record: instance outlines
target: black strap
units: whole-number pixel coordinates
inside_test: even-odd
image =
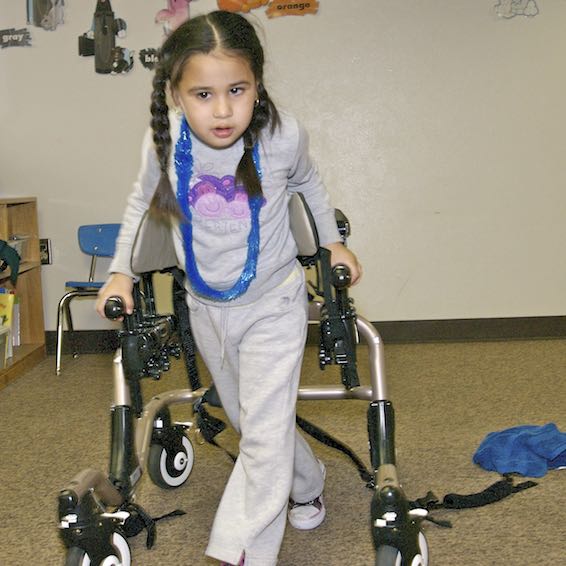
[[[351,449],[340,441],[336,439],[319,427],[297,415],[296,419],[298,426],[308,434],[317,440],[330,447],[337,449],[347,455],[354,463],[362,480],[366,482],[366,486],[371,489],[375,487],[374,478],[360,459]]]
[[[171,270],[173,277],[173,302],[174,312],[178,322],[178,331],[190,386],[193,391],[199,389],[201,385],[196,362],[196,347],[191,330],[189,309],[185,299],[186,293],[184,286],[184,274],[180,269],[176,268]]]
[[[442,503],[437,505],[436,508],[455,509],[462,509],[480,507],[499,501],[515,493],[528,489],[537,485],[537,482],[529,481],[514,485],[512,476],[505,476],[502,480],[496,482],[480,492],[467,495],[463,495],[454,493],[450,493],[444,496]]]
[[[156,527],[155,523],[160,520],[177,516],[186,515],[184,511],[178,509],[161,516],[153,518],[140,506],[134,503],[130,502],[122,508],[126,511],[130,513],[130,515],[123,525],[123,530],[126,537],[131,537],[135,536],[145,529],[147,530],[146,548],[151,549],[155,543],[156,535]]]
[[[237,457],[229,451],[217,443],[214,438],[226,428],[226,424],[220,419],[208,413],[204,405],[207,401],[206,394],[196,401],[193,406],[195,412],[197,416],[197,427],[204,440],[210,444],[222,449],[230,458],[234,462],[236,461]]]
[[[484,506],[501,500],[515,493],[528,489],[537,485],[537,482],[529,481],[514,485],[512,476],[505,475],[502,480],[496,482],[480,492],[466,495],[451,493],[447,494],[441,501],[434,493],[430,491],[423,497],[408,503],[411,509],[418,508],[425,509],[429,511],[440,509],[466,509]],[[451,522],[438,520],[428,515],[425,519],[443,527],[452,527]]]

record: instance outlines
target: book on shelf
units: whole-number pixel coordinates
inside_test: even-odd
[[[0,291],[0,324],[8,329],[7,344],[7,357],[9,358],[13,356],[13,345],[12,332],[14,316],[14,312],[15,294],[2,288]]]
[[[9,328],[5,326],[0,324],[0,369],[5,368],[7,364],[8,356],[8,346],[10,334]]]
[[[21,345],[20,326],[20,303],[19,296],[15,295],[12,314],[12,327],[11,325],[12,343],[13,347],[17,347]]]

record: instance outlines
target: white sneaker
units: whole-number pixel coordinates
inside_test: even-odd
[[[309,530],[317,528],[323,522],[326,515],[326,509],[324,505],[322,492],[318,497],[310,501],[302,503],[290,501],[290,507],[288,513],[288,518],[291,525],[298,530]],[[319,463],[324,479],[326,475],[326,470],[324,465],[319,459]]]

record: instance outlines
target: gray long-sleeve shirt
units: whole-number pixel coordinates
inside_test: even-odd
[[[309,154],[307,134],[294,117],[281,111],[281,125],[272,136],[266,128],[259,139],[260,164],[264,201],[260,213],[260,245],[256,276],[245,293],[228,304],[233,305],[251,303],[283,281],[294,268],[297,249],[289,225],[288,203],[289,193],[295,191],[303,193],[315,220],[321,245],[341,241],[336,224],[334,210],[316,167]],[[199,271],[204,280],[210,287],[221,290],[229,289],[240,276],[246,260],[250,227],[250,215],[245,192],[234,184],[235,171],[243,153],[242,139],[227,149],[210,148],[191,135],[193,166],[189,191],[193,228],[193,247]],[[135,276],[130,267],[130,258],[135,234],[144,213],[148,209],[160,176],[160,172],[151,133],[148,129],[142,145],[142,161],[138,177],[128,201],[117,243],[116,253],[108,271]],[[173,228],[175,246],[180,267],[184,269],[185,256],[179,226]],[[178,138],[181,121],[177,115],[170,114],[173,147]],[[169,173],[173,189],[177,188],[177,177],[172,157]],[[195,296],[195,291],[188,282],[187,291]]]

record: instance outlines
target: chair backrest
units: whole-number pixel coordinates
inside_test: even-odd
[[[78,228],[78,240],[81,251],[86,254],[99,257],[114,257],[116,241],[121,224],[96,224],[94,225],[83,225]]]
[[[319,248],[319,240],[315,222],[311,212],[302,193],[292,193],[289,203],[289,207],[290,227],[298,248],[298,256],[314,256],[317,252]]]
[[[147,211],[142,218],[132,247],[131,260],[131,268],[133,272],[138,274],[156,271],[161,271],[178,265],[178,261],[172,236],[171,227],[168,222],[161,221],[150,214]]]

